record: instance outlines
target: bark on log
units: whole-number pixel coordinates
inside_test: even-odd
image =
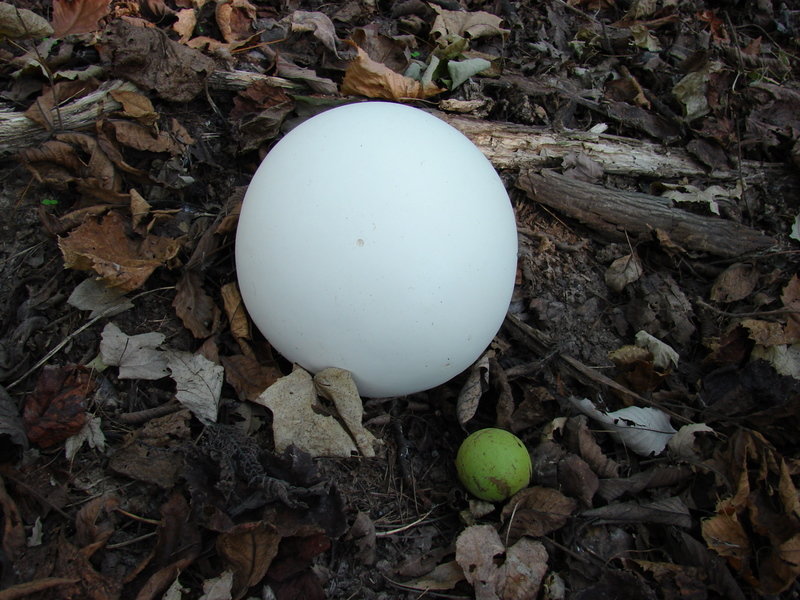
[[[459,130],[475,143],[498,169],[507,169],[556,166],[560,160],[570,153],[584,154],[601,165],[606,173],[637,177],[641,176],[662,179],[694,177],[717,181],[734,180],[743,177],[748,180],[764,178],[770,174],[784,174],[787,168],[781,163],[761,163],[753,161],[742,161],[739,169],[709,171],[681,148],[669,147],[631,138],[584,132],[554,132],[539,128],[508,123],[488,121],[457,115],[433,112]]]
[[[103,84],[96,90],[86,96],[60,106],[58,110],[52,109],[50,115],[51,129],[46,129],[27,117],[21,112],[0,109],[0,158],[16,153],[24,149],[40,144],[50,138],[53,132],[62,132],[85,129],[93,126],[97,119],[122,108],[120,104],[110,96],[109,92],[116,90],[123,91],[133,91],[137,88],[131,83],[115,80]]]
[[[705,252],[721,257],[730,258],[753,252],[762,251],[776,244],[775,240],[753,229],[732,221],[720,218],[700,215],[674,207],[669,199],[636,192],[614,190],[581,181],[550,171],[522,170],[516,183],[531,199],[579,221],[590,228],[616,240],[625,240],[627,234],[635,236],[661,230],[673,241],[686,249]]]
[[[583,153],[599,163],[608,174],[664,179],[700,177],[709,180],[756,179],[787,172],[783,164],[763,164],[744,160],[739,168],[709,172],[681,148],[666,148],[658,144],[622,137],[582,132],[551,132],[544,129],[507,123],[491,122],[464,116],[431,111],[469,137],[498,169],[510,169],[554,166],[569,153]],[[112,80],[93,94],[62,106],[53,115],[54,128],[60,131],[90,128],[96,119],[121,108],[107,93],[112,89],[134,89],[131,84]],[[25,117],[23,113],[0,110],[0,157],[40,143],[49,137],[50,132]],[[290,80],[240,71],[216,71],[209,77],[208,84],[211,88],[231,90],[243,89],[257,80],[264,80],[278,87],[293,88],[297,85]]]

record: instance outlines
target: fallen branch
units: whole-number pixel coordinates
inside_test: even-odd
[[[764,250],[777,244],[774,239],[739,223],[717,217],[699,215],[674,207],[670,199],[641,193],[610,189],[581,181],[547,170],[541,171],[525,170],[520,173],[516,186],[525,191],[528,197],[580,222],[612,239],[625,240],[627,235],[638,236],[659,230],[667,234],[672,241],[688,250],[700,251],[727,258]]]
[[[131,83],[115,80],[105,83],[92,93],[51,110],[49,122],[53,124],[53,131],[44,128],[20,112],[0,109],[0,157],[16,153],[24,149],[38,145],[50,138],[53,132],[62,132],[85,129],[93,126],[98,119],[110,113],[122,109],[121,105],[111,97],[110,91],[133,91],[137,88]]]
[[[738,169],[708,171],[681,148],[668,148],[657,144],[629,138],[583,132],[553,132],[546,129],[478,119],[470,117],[430,111],[458,129],[473,141],[498,169],[511,169],[556,166],[566,156],[572,153],[584,154],[599,163],[608,174],[665,179],[702,177],[708,180],[762,179],[772,174],[786,173],[783,164],[763,164],[744,160]],[[107,92],[114,89],[136,89],[132,84],[113,80],[88,96],[60,106],[57,114],[53,111],[53,121],[59,131],[92,128],[96,119],[121,108]],[[16,153],[25,148],[42,143],[51,133],[18,112],[0,110],[0,156]],[[256,81],[265,81],[277,87],[296,89],[297,85],[290,80],[242,71],[215,71],[208,79],[209,88],[226,90],[242,90]]]

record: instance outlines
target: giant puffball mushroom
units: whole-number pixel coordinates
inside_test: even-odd
[[[363,102],[334,108],[308,119],[290,132],[267,154],[250,183],[242,207],[236,239],[236,271],[244,303],[254,322],[272,346],[289,360],[314,373],[330,366],[350,370],[362,396],[383,397],[404,395],[436,387],[462,372],[481,355],[501,326],[511,299],[516,272],[517,242],[515,216],[506,191],[494,168],[473,143],[451,126],[420,109],[386,102]]]

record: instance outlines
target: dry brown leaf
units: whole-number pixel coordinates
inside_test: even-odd
[[[136,189],[131,189],[130,194],[130,205],[133,229],[138,233],[142,235],[146,234],[147,229],[141,227],[143,221],[150,214],[151,206],[143,196]]]
[[[767,321],[755,319],[744,319],[739,323],[748,333],[748,337],[758,345],[768,347],[783,345],[788,343],[784,326],[780,323],[772,321]]]
[[[61,81],[44,88],[39,96],[24,113],[24,115],[46,129],[51,130],[60,128],[60,113],[54,108],[68,102],[81,98],[95,91],[100,85],[98,80],[91,78],[84,81],[77,80],[73,81]]]
[[[177,11],[177,20],[172,26],[173,30],[180,35],[179,42],[184,44],[190,40],[197,24],[197,12],[192,8],[187,8]]]
[[[248,340],[252,339],[250,324],[240,292],[235,282],[230,282],[221,287],[220,292],[223,300],[225,313],[229,321],[231,333],[236,340]]]
[[[636,252],[616,259],[608,268],[604,276],[606,285],[616,293],[620,293],[627,285],[636,281],[643,275],[644,270],[640,260]]]
[[[501,27],[503,21],[500,17],[484,11],[477,11],[471,12],[446,10],[434,5],[430,6],[438,13],[431,30],[431,36],[437,40],[447,40],[448,36],[458,36],[464,38],[474,38],[498,35],[505,36],[511,32]]]
[[[75,543],[86,552],[86,547],[93,546],[93,551],[102,546],[111,536],[115,532],[114,512],[121,502],[118,497],[107,494],[92,499],[81,507],[75,518]]]
[[[52,23],[55,37],[64,37],[69,34],[89,33],[96,31],[99,27],[99,21],[110,13],[109,0],[53,0],[53,18]]]
[[[317,39],[338,58],[339,56],[336,46],[337,38],[334,25],[330,18],[326,14],[316,11],[308,11],[296,10],[290,15],[291,29],[292,32],[312,32]]]
[[[58,243],[64,257],[65,267],[80,270],[94,270],[108,286],[128,291],[138,288],[144,283],[154,270],[176,256],[180,248],[180,240],[151,235],[135,241],[126,235],[124,222],[118,213],[111,212],[99,221],[92,219],[75,229],[66,237],[60,238]]]
[[[472,419],[477,411],[481,397],[488,387],[489,381],[489,353],[484,353],[471,367],[467,378],[459,393],[457,401],[457,416],[459,424],[463,427],[468,421]]]
[[[722,458],[728,480],[737,485],[732,495],[719,501],[716,508],[716,515],[702,522],[702,534],[709,547],[728,560],[744,579],[756,585],[761,593],[767,595],[779,594],[792,585],[800,574],[800,562],[795,555],[800,548],[800,498],[786,460],[760,433],[740,429],[730,437],[728,448]]]
[[[730,266],[717,277],[712,286],[710,296],[712,301],[719,302],[734,302],[748,297],[754,290],[758,282],[759,276],[758,270],[753,264],[737,263]]]
[[[510,537],[516,539],[522,536],[541,537],[562,527],[577,507],[577,502],[554,489],[538,486],[534,486],[522,490],[513,496],[505,505],[501,514],[503,520],[508,522]]]
[[[261,521],[240,524],[231,529],[220,534],[216,542],[216,549],[228,569],[234,573],[234,599],[242,598],[249,588],[259,583],[264,577],[278,552],[278,548],[281,538],[276,529],[269,523]]]
[[[3,536],[2,545],[2,549],[12,562],[17,557],[22,555],[26,547],[26,535],[23,521],[18,508],[15,502],[7,492],[5,486],[3,478],[0,476],[0,508],[3,516],[2,525]]]
[[[53,29],[47,20],[28,9],[20,8],[8,3],[0,2],[0,37],[5,37],[13,39],[18,39],[39,38],[49,36],[53,34]]]
[[[454,560],[436,566],[432,571],[420,577],[404,582],[404,586],[422,591],[437,590],[449,590],[455,588],[458,583],[464,580],[464,574],[461,568],[457,562]]]
[[[262,365],[253,357],[241,354],[239,355],[221,357],[220,361],[224,367],[226,380],[236,391],[240,400],[256,401],[265,390],[283,376],[277,366]]]
[[[253,23],[256,18],[256,7],[247,0],[225,0],[216,4],[216,20],[223,38],[227,43],[231,43],[252,37],[256,33],[253,29]]]
[[[788,316],[787,324],[785,330],[787,343],[795,343],[800,341],[800,278],[796,273],[783,289],[781,297],[782,302],[785,308],[792,311]]]
[[[149,98],[138,92],[127,91],[123,90],[112,90],[109,95],[122,105],[124,115],[135,119],[141,124],[147,127],[152,127],[158,119],[158,114]]]
[[[114,136],[118,142],[124,145],[138,150],[158,153],[167,152],[174,155],[180,154],[183,150],[183,146],[175,141],[170,134],[165,131],[160,131],[154,135],[151,128],[132,121],[121,120],[108,123],[114,131]]]
[[[205,89],[206,78],[217,67],[210,57],[168,38],[165,32],[158,28],[146,27],[138,27],[122,19],[116,19],[104,31],[102,39],[102,47],[104,58],[111,64],[114,75],[127,80],[146,90],[153,90],[159,97],[172,102],[189,102]]]
[[[217,321],[219,310],[212,299],[205,291],[202,286],[203,282],[203,276],[195,270],[184,270],[183,275],[176,285],[176,294],[172,305],[185,327],[190,330],[195,338],[202,339],[209,337],[212,333],[212,328]]]
[[[463,572],[465,578],[473,586],[476,600],[500,600],[497,591],[500,575],[500,570],[496,561],[500,560],[505,552],[505,548],[496,530],[490,525],[472,525],[461,532],[456,540],[456,560]]]
[[[342,84],[341,93],[345,95],[358,95],[373,98],[379,98],[397,101],[426,98],[446,91],[431,83],[424,85],[418,81],[395,72],[384,65],[371,59],[366,52],[356,46],[357,56],[348,66]]]

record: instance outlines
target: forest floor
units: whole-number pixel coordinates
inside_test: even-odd
[[[800,597],[800,278],[800,5],[793,1],[678,0],[404,1],[224,0],[19,0],[0,8],[0,599],[351,599],[415,598],[684,600]],[[265,391],[293,370],[245,317],[236,282],[233,250],[237,219],[246,185],[271,146],[296,124],[330,107],[366,99],[398,101],[429,110],[463,131],[485,152],[505,182],[518,220],[518,276],[508,316],[488,351],[473,368],[435,389],[403,397],[363,400],[363,426],[380,441],[375,453],[307,452],[303,444],[277,449],[272,427],[290,427],[265,406]],[[465,435],[488,426],[515,432],[532,455],[531,485],[502,502],[478,501],[460,485],[453,460]],[[312,395],[307,408],[314,418],[341,429],[334,408]]]

